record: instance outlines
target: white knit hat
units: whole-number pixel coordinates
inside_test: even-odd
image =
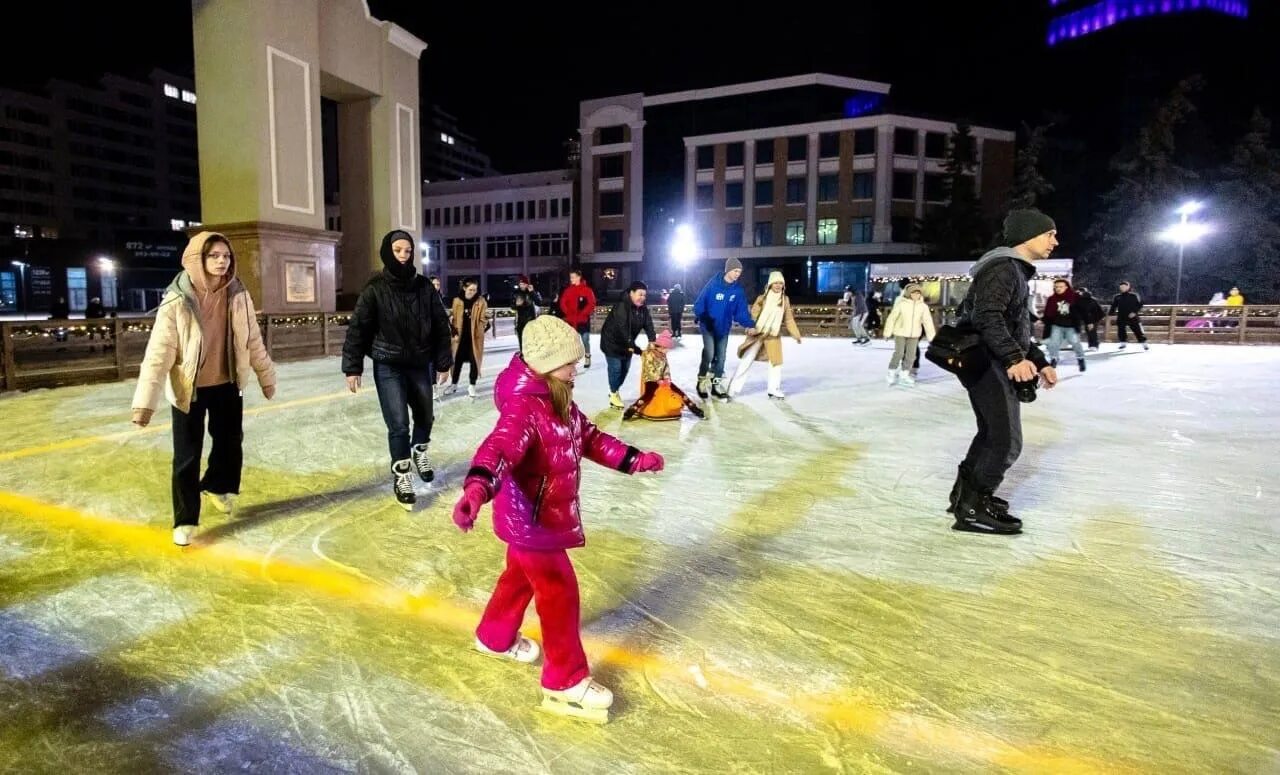
[[[767,286],[771,286],[775,283],[783,283],[785,287],[785,279],[783,275],[780,271],[774,270],[769,274]]]
[[[577,362],[585,356],[585,352],[580,335],[574,328],[560,318],[550,315],[541,315],[524,327],[522,343],[522,354],[527,365],[534,371],[540,374],[547,374],[564,365]]]

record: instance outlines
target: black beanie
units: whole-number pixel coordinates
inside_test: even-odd
[[[1056,225],[1053,219],[1036,209],[1020,209],[1010,211],[1003,223],[1003,234],[1006,245],[1013,247],[1020,245],[1047,232],[1056,230]]]
[[[627,290],[628,293],[639,290],[647,291],[647,286],[644,282],[640,281],[635,281],[630,284]]]

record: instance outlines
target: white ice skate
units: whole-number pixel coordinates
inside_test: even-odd
[[[175,545],[184,547],[189,545],[197,532],[197,526],[193,525],[181,525],[174,528],[173,533],[173,541]]]
[[[787,397],[781,387],[781,366],[771,366],[769,370],[767,392],[768,396],[773,399],[783,400]]]
[[[559,691],[543,688],[543,698],[540,709],[554,714],[576,718],[599,724],[606,724],[609,720],[609,710],[613,701],[613,694],[609,689],[595,682],[589,676],[573,687]]]
[[[745,373],[734,377],[729,383],[729,389],[728,393],[730,397],[735,397],[739,395],[745,386],[746,379],[747,375]]]
[[[456,383],[452,383],[445,386],[441,392],[445,396],[452,395],[456,392],[458,387]]]
[[[907,386],[913,386],[916,384],[916,380],[915,376],[908,372],[903,372],[899,375],[899,379],[902,385]]]
[[[209,492],[205,492],[214,508],[221,513],[226,514],[231,514],[234,509],[237,496],[232,493],[222,494]]]
[[[886,385],[893,386],[899,380],[899,371],[894,369],[889,369],[886,376]]]
[[[477,397],[477,390],[475,385],[469,385],[467,390],[469,397],[473,399]]]
[[[524,664],[536,664],[541,656],[541,649],[538,643],[518,633],[515,641],[511,647],[504,651],[497,651],[490,649],[476,637],[473,646],[476,651],[485,655],[514,661]]]

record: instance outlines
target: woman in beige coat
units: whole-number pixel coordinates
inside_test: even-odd
[[[192,238],[182,256],[183,269],[166,290],[148,342],[132,404],[132,421],[143,428],[150,423],[162,392],[172,406],[174,544],[188,546],[199,523],[202,491],[219,511],[230,513],[240,488],[243,459],[242,443],[243,391],[255,375],[267,400],[275,395],[276,371],[263,343],[254,305],[245,287],[235,276],[235,259],[228,240],[221,234],[203,231]],[[202,479],[200,471],[206,416],[212,444],[206,471]]]
[[[901,380],[904,385],[914,385],[915,379],[909,370],[915,359],[922,332],[926,340],[933,340],[935,329],[930,308],[924,300],[922,287],[915,283],[909,283],[894,303],[892,310],[884,322],[883,331],[885,338],[895,341],[894,353],[889,364],[887,384],[892,385]]]
[[[755,334],[749,334],[738,349],[739,362],[730,384],[730,395],[734,396],[741,392],[751,365],[757,361],[768,361],[770,365],[767,384],[767,393],[770,398],[785,399],[785,394],[781,387],[782,349],[781,336],[784,330],[799,344],[803,340],[794,319],[789,300],[785,293],[785,281],[781,272],[775,271],[770,274],[767,292],[759,296],[751,307],[750,313],[755,322]]]
[[[445,394],[456,392],[463,364],[470,364],[468,395],[473,398],[477,397],[476,386],[484,350],[484,336],[490,326],[487,317],[487,303],[478,293],[478,283],[469,277],[462,282],[463,295],[453,300],[450,319],[452,332],[453,358],[452,381]]]

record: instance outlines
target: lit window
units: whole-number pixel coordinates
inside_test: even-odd
[[[170,84],[164,84],[164,93],[166,97],[172,98],[176,99],[180,97],[180,91],[177,87]]]
[[[195,93],[187,90],[182,90],[181,95],[181,99],[185,102],[191,104],[196,104],[197,99]]]
[[[180,219],[171,219],[170,223],[171,225],[171,229],[175,231],[179,231],[183,230],[186,226],[185,221]]]
[[[440,137],[441,142],[447,145],[455,145],[455,138],[446,133],[441,132]]]
[[[18,225],[13,226],[13,234],[15,238],[19,238],[28,239],[34,237],[34,228],[30,226]]]

